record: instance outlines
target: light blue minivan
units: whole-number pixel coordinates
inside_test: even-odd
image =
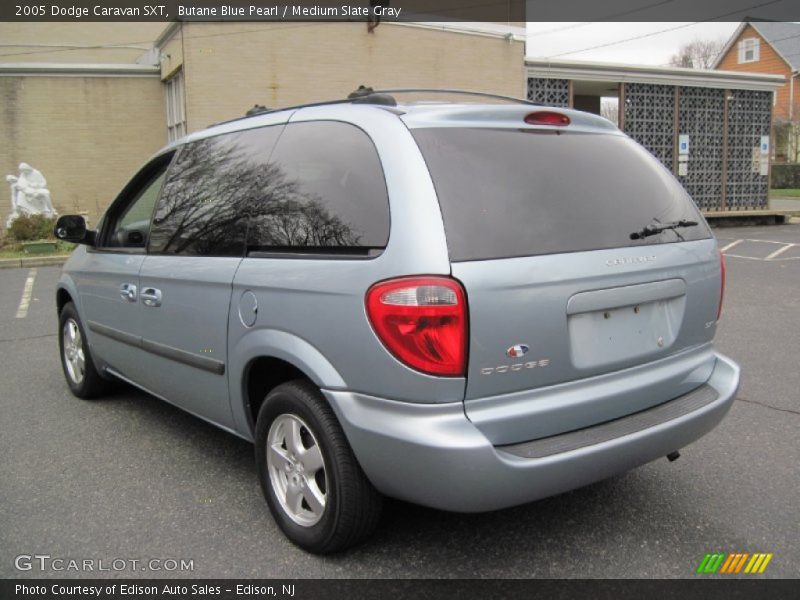
[[[310,551],[327,554],[363,541],[377,524],[383,495],[451,511],[487,511],[516,505],[585,485],[678,451],[716,426],[731,406],[739,383],[739,367],[712,347],[724,290],[724,264],[710,229],[681,185],[656,159],[603,118],[576,111],[547,108],[520,101],[399,102],[388,93],[365,93],[355,99],[269,111],[215,126],[171,144],[146,163],[112,203],[94,232],[77,216],[64,216],[55,227],[59,238],[81,243],[64,268],[57,291],[62,361],[68,386],[81,399],[102,395],[109,380],[125,381],[255,444],[258,477],[274,518],[290,540]]]

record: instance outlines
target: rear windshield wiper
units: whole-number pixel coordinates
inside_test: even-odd
[[[667,230],[676,230],[679,228],[690,227],[698,225],[699,222],[683,219],[677,221],[665,223],[662,223],[656,220],[655,224],[651,224],[646,226],[641,230],[630,234],[630,240],[642,239],[654,235],[659,234]]]

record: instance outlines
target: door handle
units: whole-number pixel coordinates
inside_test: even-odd
[[[120,296],[125,300],[132,302],[136,302],[137,298],[137,289],[136,285],[128,283],[124,283],[120,285]]]
[[[152,307],[160,307],[162,299],[162,294],[160,290],[155,288],[145,288],[141,291],[141,295],[142,302],[145,306]]]

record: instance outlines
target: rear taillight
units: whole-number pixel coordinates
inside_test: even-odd
[[[721,316],[722,309],[725,289],[726,271],[724,255],[719,251],[720,264],[721,278],[720,293],[717,320],[719,320]]]
[[[408,366],[428,374],[440,376],[461,376],[465,375],[466,359],[467,319],[466,298],[462,287],[456,280],[446,277],[431,276],[402,278],[376,283],[366,293],[366,308],[369,319],[380,340],[393,355]]]

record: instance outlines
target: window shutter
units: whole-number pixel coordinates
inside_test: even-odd
[[[744,55],[745,49],[745,47],[744,40],[740,40],[738,44],[738,63],[743,63],[745,59]]]

